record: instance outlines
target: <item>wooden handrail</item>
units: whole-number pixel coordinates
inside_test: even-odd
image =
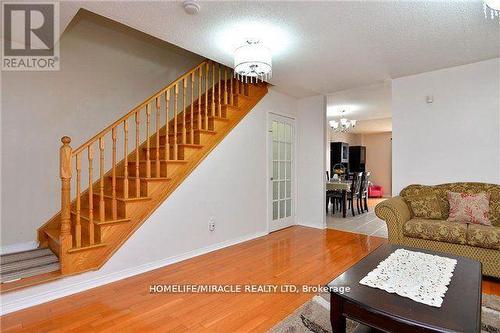
[[[126,120],[136,113],[136,112],[150,103],[158,97],[159,97],[168,90],[174,87],[190,75],[209,62],[209,60],[205,60],[200,63],[187,72],[178,77],[177,79],[148,98],[129,112],[107,127],[76,149],[72,150],[72,155],[75,156],[86,149],[89,146],[93,144],[117,126],[121,124]]]

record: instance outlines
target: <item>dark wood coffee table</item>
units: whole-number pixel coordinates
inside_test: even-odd
[[[327,285],[331,287],[338,286],[351,287],[350,292],[342,294],[331,291],[331,318],[332,328],[334,333],[346,332],[346,317],[365,325],[360,325],[356,332],[415,332],[480,332],[481,314],[481,264],[477,261],[462,257],[420,249],[385,244],[381,246]],[[457,265],[454,271],[453,276],[440,308],[429,306],[398,295],[359,284],[361,279],[398,248],[445,256],[457,260]]]

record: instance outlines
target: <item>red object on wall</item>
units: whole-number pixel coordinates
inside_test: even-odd
[[[370,185],[368,189],[368,196],[371,198],[379,198],[383,197],[383,187],[378,185]]]

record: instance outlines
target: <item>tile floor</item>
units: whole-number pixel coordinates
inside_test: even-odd
[[[337,211],[333,214],[331,204],[326,219],[327,224],[327,228],[349,232],[380,237],[387,238],[387,228],[385,222],[377,217],[374,212],[374,207],[376,203],[372,202],[369,202],[369,211],[362,214],[357,214],[353,217],[349,210],[346,218],[343,218],[341,212]]]

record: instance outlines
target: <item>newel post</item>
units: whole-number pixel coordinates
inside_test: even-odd
[[[61,189],[61,214],[60,245],[61,246],[59,256],[61,267],[61,272],[65,273],[69,272],[66,253],[72,247],[71,222],[71,194],[70,190],[71,174],[71,163],[72,149],[70,145],[71,139],[67,135],[61,138],[62,145],[60,149],[60,167]]]

